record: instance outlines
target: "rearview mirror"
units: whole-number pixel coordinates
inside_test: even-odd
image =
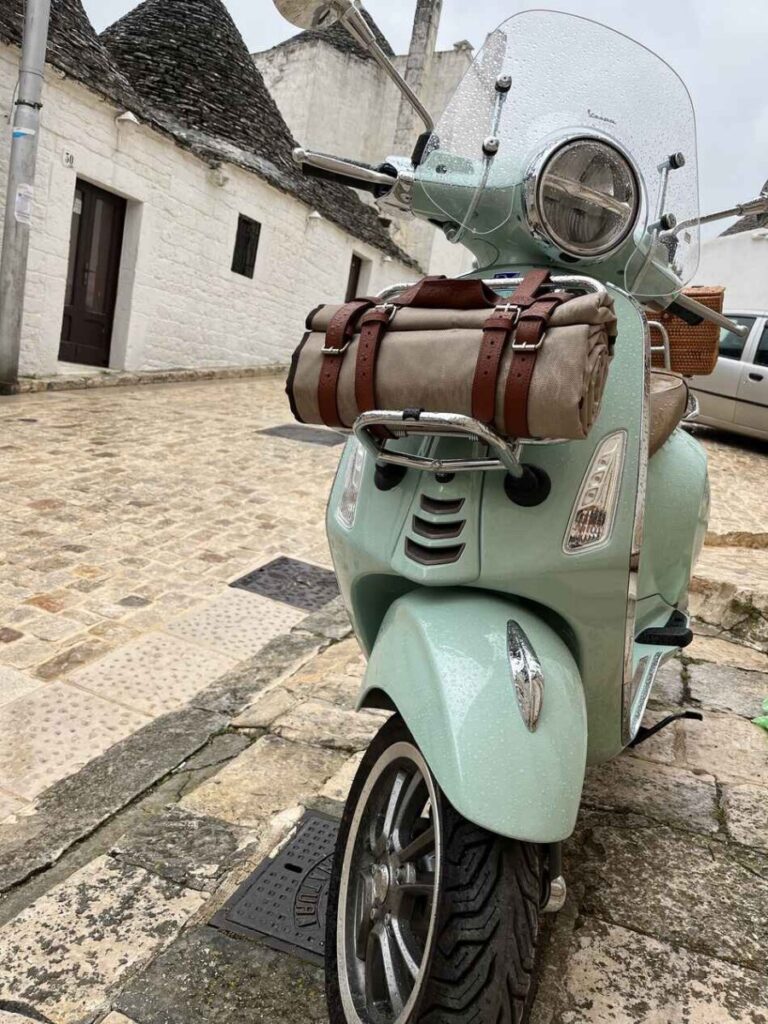
[[[340,9],[332,0],[274,0],[274,5],[282,16],[293,25],[302,29],[321,29],[329,26],[338,20]]]

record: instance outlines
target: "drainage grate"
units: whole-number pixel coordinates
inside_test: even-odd
[[[328,570],[289,557],[281,557],[231,583],[230,586],[271,598],[308,611],[317,611],[339,595],[335,574]]]
[[[339,821],[318,812],[309,811],[303,817],[294,836],[273,860],[266,859],[237,891],[227,904],[219,910],[210,922],[213,927],[261,941],[273,948],[290,953],[313,963],[322,964],[324,951],[325,916],[332,861]]]
[[[287,424],[258,431],[259,434],[307,443],[329,446],[335,446],[346,443],[346,437],[334,431],[311,427],[299,424]]]

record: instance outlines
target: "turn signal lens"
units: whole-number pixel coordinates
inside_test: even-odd
[[[362,482],[365,459],[365,451],[359,441],[355,440],[351,442],[352,450],[348,453],[344,476],[343,487],[336,514],[337,521],[347,529],[351,529],[354,525],[359,494]]]
[[[583,480],[578,497],[573,509],[565,538],[564,549],[566,553],[580,552],[607,543],[613,530],[626,449],[626,432],[622,430],[608,435],[597,447]]]

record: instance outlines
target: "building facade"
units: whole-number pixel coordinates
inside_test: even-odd
[[[350,189],[301,177],[289,156],[295,143],[221,0],[148,0],[98,38],[78,0],[53,0],[33,212],[20,370],[22,376],[50,376],[70,370],[72,364],[133,371],[185,368],[251,367],[285,362],[302,335],[305,313],[320,302],[345,295],[349,285],[362,294],[419,275],[418,264],[397,245],[377,213]],[[23,2],[6,0],[0,12],[0,94],[3,110],[10,110],[19,68]],[[0,133],[0,178],[6,181],[10,132]]]
[[[735,311],[743,310],[768,311],[768,215],[752,215],[742,218],[719,236],[703,243],[697,278],[698,283],[723,285],[726,289],[725,303],[727,309]],[[768,181],[763,191],[768,193]]]
[[[423,126],[390,78],[354,40],[339,22],[327,29],[302,32],[271,49],[252,56],[291,131],[304,147],[364,161],[376,165],[391,155],[410,156]],[[437,121],[473,60],[472,46],[466,41],[459,42],[448,52],[435,49],[443,0],[417,0],[409,53],[398,56],[368,13],[363,12],[385,52]],[[393,223],[394,238],[430,272],[456,276],[469,270],[472,261],[465,248],[449,244],[442,232],[425,223],[407,219]]]

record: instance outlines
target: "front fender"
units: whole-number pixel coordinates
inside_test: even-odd
[[[440,590],[423,588],[409,593],[391,604],[377,637],[365,675],[359,706],[383,706],[382,693],[392,702],[404,719],[449,801],[467,819],[495,833],[531,842],[547,843],[563,840],[573,831],[579,806],[586,760],[587,722],[582,682],[572,655],[560,637],[530,608],[509,598],[467,589]],[[527,636],[541,664],[544,683],[541,710],[535,731],[528,730],[518,705],[507,648],[507,624],[515,620]]]

